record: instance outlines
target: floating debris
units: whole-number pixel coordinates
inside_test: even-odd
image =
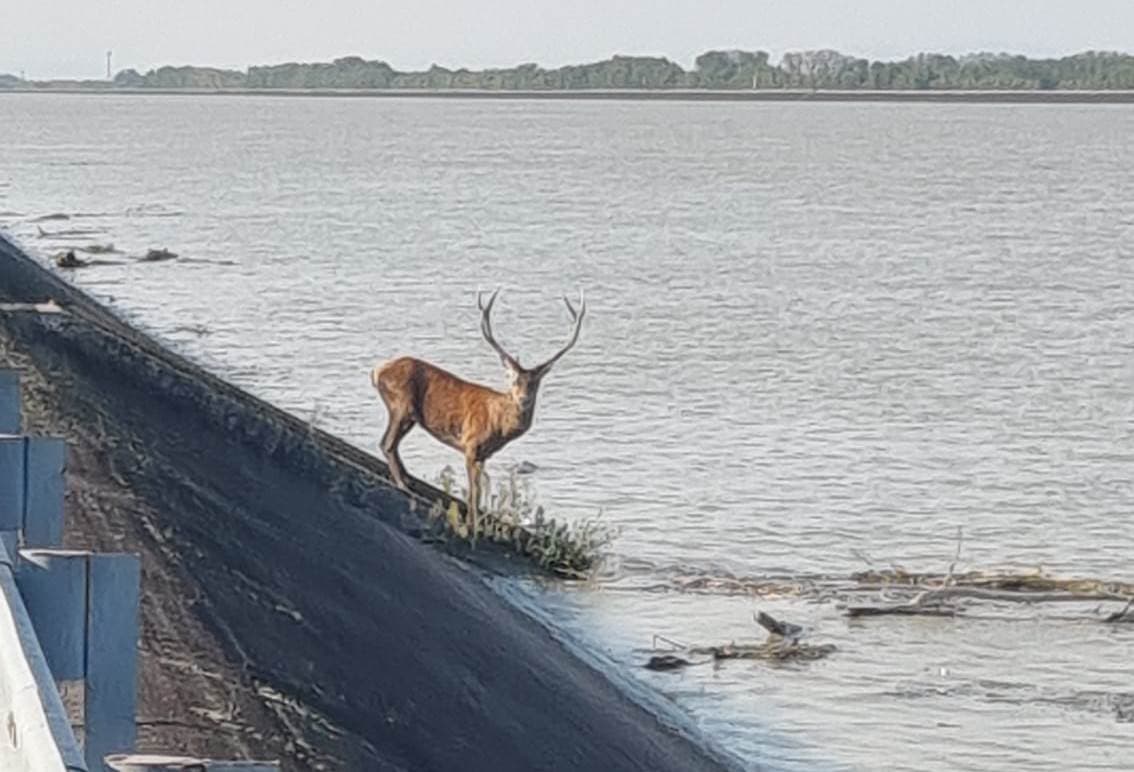
[[[202,324],[186,324],[177,326],[172,329],[172,333],[189,333],[199,336],[203,336],[211,334],[211,330],[206,326]]]
[[[873,570],[852,575],[860,592],[878,592],[885,597],[877,604],[849,603],[843,607],[844,615],[851,617],[892,615],[959,616],[965,609],[958,601],[980,601],[1030,604],[1060,602],[1124,602],[1126,606],[1123,611],[1106,617],[1104,621],[1123,621],[1134,602],[1134,584],[1085,578],[1060,578],[1047,575],[1040,571],[1027,573],[974,571],[955,574],[950,570],[947,574],[916,573],[895,568],[879,571]]]
[[[1104,621],[1108,623],[1129,623],[1134,624],[1134,596],[1127,603],[1121,611],[1115,612],[1107,616]]]
[[[658,671],[667,671],[679,669],[692,664],[689,660],[670,654],[652,655],[644,667],[651,670]]]
[[[41,226],[37,226],[37,230],[39,238],[72,239],[82,237],[88,237],[100,233],[100,229],[84,228],[68,228],[55,231],[47,231]]]
[[[972,571],[953,574],[909,572],[899,568],[861,572],[850,575],[852,580],[862,585],[902,586],[923,588],[942,587],[946,585],[1018,592],[1058,592],[1134,596],[1134,583],[1111,581],[1089,578],[1061,578],[1051,576],[1039,570],[1027,572],[987,571]]]
[[[181,211],[177,210],[172,210],[160,204],[145,204],[142,205],[130,207],[125,210],[125,215],[132,217],[177,217],[185,214]]]
[[[893,604],[880,606],[866,605],[860,605],[844,606],[843,611],[846,616],[851,618],[871,616],[894,615],[954,617],[960,613],[960,609],[954,606],[936,605]]]
[[[815,645],[779,639],[775,640],[771,639],[762,644],[750,645],[732,643],[725,645],[690,649],[691,654],[707,654],[712,656],[713,660],[742,659],[755,659],[769,661],[811,661],[825,658],[835,651],[836,647],[832,644]]]
[[[113,243],[103,244],[92,243],[84,246],[79,246],[75,249],[91,254],[118,254],[119,252]]]
[[[149,249],[145,254],[137,259],[141,262],[156,262],[172,260],[177,258],[178,254],[164,248],[158,249]]]
[[[67,270],[99,266],[118,265],[123,264],[119,261],[114,261],[94,259],[88,260],[77,257],[74,249],[70,249],[63,252],[58,253],[53,259],[56,266]]]
[[[182,257],[178,262],[187,263],[193,263],[226,266],[234,266],[238,264],[236,261],[230,260],[223,260],[204,258]]]
[[[68,250],[59,254],[55,258],[55,264],[62,269],[75,269],[89,266],[89,262],[81,259],[76,256],[74,250]]]
[[[802,643],[797,639],[804,633],[801,626],[779,620],[761,611],[753,619],[770,633],[764,642],[755,644],[739,644],[732,642],[722,645],[700,646],[679,646],[678,651],[692,657],[704,657],[699,660],[688,660],[675,654],[671,651],[653,655],[643,667],[653,670],[673,670],[688,666],[734,659],[748,659],[778,662],[791,661],[812,661],[825,658],[837,650],[833,644],[814,644]],[[660,636],[655,636],[655,640],[666,640]]]

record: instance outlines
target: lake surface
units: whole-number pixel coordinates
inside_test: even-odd
[[[479,336],[475,291],[504,286],[494,318],[497,336],[527,364],[550,355],[570,331],[560,296],[585,286],[589,310],[581,341],[545,380],[533,430],[491,460],[498,479],[520,461],[536,465],[530,485],[551,515],[580,519],[597,515],[620,531],[607,577],[586,587],[523,587],[557,622],[672,701],[755,770],[1129,769],[1134,753],[1134,629],[1103,625],[1085,609],[996,609],[977,618],[845,620],[834,604],[666,589],[688,577],[845,575],[870,563],[943,572],[954,557],[959,526],[965,535],[958,568],[1041,567],[1054,573],[1134,580],[1134,106],[658,103],[156,96],[0,95],[0,224],[45,258],[70,245],[112,242],[131,256],[167,246],[188,260],[89,268],[73,279],[128,317],[227,379],[373,452],[386,416],[367,379],[374,362],[407,352],[473,379],[504,385],[499,361]],[[827,661],[781,667],[738,661],[655,675],[639,669],[654,634],[705,644],[763,637],[751,618],[758,608],[807,626],[810,640],[840,647]],[[410,473],[431,480],[460,458],[418,429],[402,445]]]

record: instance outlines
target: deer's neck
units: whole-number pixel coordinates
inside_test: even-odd
[[[505,436],[512,438],[523,434],[531,425],[534,415],[536,400],[536,392],[529,390],[524,390],[513,388],[507,394],[507,399],[501,428]]]

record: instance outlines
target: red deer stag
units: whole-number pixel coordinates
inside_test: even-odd
[[[493,334],[490,316],[499,288],[485,304],[479,292],[476,299],[481,313],[481,333],[500,358],[509,376],[509,391],[500,391],[464,380],[430,363],[411,357],[401,357],[378,365],[371,372],[371,381],[387,407],[389,422],[381,444],[395,484],[403,490],[408,490],[405,469],[398,453],[399,442],[418,423],[437,440],[464,454],[468,477],[468,508],[472,539],[476,538],[481,476],[485,462],[504,445],[524,434],[531,426],[540,382],[555,363],[577,343],[586,309],[585,298],[581,292],[578,310],[564,297],[574,327],[567,344],[548,360],[538,366],[526,369],[497,342]]]

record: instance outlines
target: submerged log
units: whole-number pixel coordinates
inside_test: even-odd
[[[846,605],[842,611],[849,617],[892,615],[958,616],[964,609],[948,602],[956,599],[1028,604],[1062,602],[1123,602],[1127,604],[1124,612],[1108,616],[1105,621],[1120,619],[1134,603],[1134,585],[1090,579],[1060,579],[1039,573],[1023,574],[973,572],[956,575],[913,574],[897,570],[865,572],[854,576],[861,582],[860,590],[917,594],[906,600],[894,603]]]
[[[58,254],[55,258],[55,262],[58,267],[64,269],[74,269],[88,266],[87,261],[78,258],[73,250],[68,250]]]
[[[179,256],[176,253],[164,248],[158,249],[149,249],[145,254],[137,259],[141,262],[157,262],[175,259]]]
[[[733,642],[724,645],[706,646],[681,646],[679,650],[688,655],[709,658],[694,662],[675,655],[672,651],[651,656],[645,667],[654,670],[670,670],[711,661],[735,659],[749,659],[771,661],[808,661],[822,659],[835,651],[836,647],[831,644],[816,645],[799,642],[798,638],[804,633],[801,626],[779,620],[762,611],[754,615],[755,621],[769,632],[767,640],[757,644],[737,644]],[[669,640],[655,635],[655,645],[658,640]]]
[[[843,609],[845,617],[856,617],[894,615],[921,616],[953,617],[958,615],[959,609],[949,606],[921,606],[913,604],[898,604],[874,606],[866,605],[848,606]]]
[[[689,649],[690,654],[711,656],[713,660],[750,659],[770,661],[785,661],[792,660],[809,661],[825,658],[835,651],[836,647],[832,644],[813,645],[791,640],[776,639],[752,645],[730,643],[722,646],[696,647]]]
[[[86,259],[80,258],[75,254],[75,250],[67,250],[57,254],[54,258],[54,262],[58,268],[70,270],[90,267],[114,265],[121,265],[122,263],[118,261],[97,259]]]
[[[851,575],[853,581],[864,586],[906,587],[928,589],[951,587],[966,587],[1031,593],[1046,592],[1064,592],[1105,594],[1111,596],[1134,597],[1134,583],[1122,582],[1111,582],[1090,578],[1063,578],[1053,577],[1040,572],[1018,573],[999,571],[974,571],[952,574],[908,572],[900,568],[859,572]]]
[[[1111,614],[1103,620],[1108,623],[1134,623],[1134,598],[1131,598],[1123,608],[1122,610]]]

